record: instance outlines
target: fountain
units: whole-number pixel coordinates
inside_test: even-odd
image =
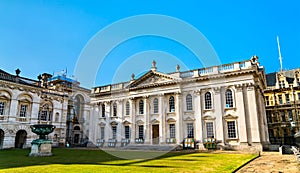
[[[55,127],[54,125],[44,124],[34,124],[36,125],[31,125],[30,127],[33,133],[39,135],[39,139],[36,139],[31,142],[31,154],[30,152],[29,156],[51,156],[52,154],[51,149],[52,151],[52,140],[50,140],[46,139],[46,136],[54,131]]]

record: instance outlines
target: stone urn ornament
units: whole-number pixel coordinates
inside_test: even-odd
[[[31,154],[30,152],[29,156],[52,156],[52,140],[50,140],[46,139],[46,136],[51,133],[53,132],[56,127],[54,125],[44,124],[34,124],[36,125],[31,125],[30,127],[33,133],[39,135],[39,139],[36,139],[31,142]]]

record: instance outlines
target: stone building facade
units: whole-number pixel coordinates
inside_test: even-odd
[[[55,131],[48,136],[49,139],[53,139],[53,145],[65,145],[67,140],[70,144],[78,145],[83,143],[88,136],[88,121],[84,121],[89,118],[89,103],[90,101],[88,95],[90,91],[79,86],[79,83],[63,75],[53,76],[45,73],[38,76],[38,80],[34,80],[19,76],[21,70],[17,69],[15,75],[10,74],[0,69],[0,148],[26,148],[31,146],[31,141],[39,137],[31,132],[30,125],[35,124],[52,124],[56,126]]]
[[[179,66],[176,67],[176,71],[171,73],[164,73],[157,71],[155,60],[152,64],[151,70],[142,76],[136,79],[133,74],[131,81],[92,88],[91,101],[91,107],[90,134],[89,139],[94,143],[102,147],[130,145],[180,145],[185,139],[191,139],[196,142],[197,147],[202,148],[207,141],[215,141],[218,148],[226,149],[249,150],[257,150],[261,151],[264,145],[269,143],[263,91],[266,87],[265,80],[264,68],[259,65],[257,56],[253,56],[250,60],[217,66],[181,72]]]
[[[294,134],[299,131],[300,127],[299,121],[300,109],[300,69],[293,69],[295,70],[290,70],[272,73],[266,75],[267,83],[267,87],[265,91],[264,90],[266,109],[266,115],[267,117],[269,134],[271,143],[280,145],[285,144],[293,144],[294,140]]]

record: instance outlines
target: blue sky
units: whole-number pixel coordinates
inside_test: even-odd
[[[138,15],[153,14],[168,16],[182,21],[194,27],[204,35],[214,49],[219,59],[219,63],[227,63],[249,59],[253,55],[258,55],[260,63],[265,67],[266,72],[278,71],[280,67],[279,63],[276,36],[279,35],[284,69],[291,69],[300,67],[299,59],[300,55],[300,2],[295,0],[289,1],[260,1],[256,0],[247,2],[235,1],[213,1],[209,2],[193,1],[161,1],[156,0],[150,1],[44,1],[24,1],[9,0],[0,2],[0,68],[11,73],[17,68],[21,69],[21,76],[36,79],[36,76],[44,72],[49,73],[57,72],[67,68],[69,75],[73,75],[78,59],[88,43],[100,31],[110,25],[126,18]],[[169,72],[175,71],[176,64],[180,64],[183,70],[199,68],[203,66],[196,56],[186,46],[168,38],[146,35],[129,39],[117,45],[112,49],[99,66],[95,80],[91,83],[82,83],[87,87],[129,80],[132,73],[140,74],[150,69],[152,59],[157,60],[158,71]],[[108,36],[107,40],[101,40],[106,43],[110,41]],[[182,31],[181,35],[189,34]],[[102,49],[96,45],[95,49]],[[120,28],[120,33],[125,32]],[[140,29],[136,27],[132,29]]]

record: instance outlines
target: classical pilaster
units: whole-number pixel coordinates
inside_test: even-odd
[[[238,123],[238,127],[237,128],[240,142],[242,143],[246,143],[248,142],[247,135],[247,129],[245,113],[245,108],[244,101],[245,103],[243,92],[243,85],[237,85],[235,86],[236,92],[235,102],[236,106],[236,113],[238,116],[238,120],[237,118]]]
[[[193,99],[193,108],[195,120],[195,136],[196,140],[201,140],[199,141],[203,142],[203,133],[202,114],[201,97],[201,91],[199,90],[195,91],[194,90]]]
[[[183,132],[185,129],[183,127],[183,119],[182,102],[182,97],[181,93],[176,93],[175,96],[175,106],[176,122],[175,130],[176,132],[176,140],[179,142],[183,141]]]
[[[223,145],[224,145],[225,140],[224,135],[224,125],[223,121],[224,107],[224,89],[220,87],[214,87],[213,89],[215,94],[214,95],[214,99],[215,101],[213,106],[214,106],[216,121],[215,119],[215,124],[214,124],[216,132],[215,133],[215,138],[222,143],[220,144]]]
[[[159,127],[159,133],[160,137],[161,137],[159,142],[160,144],[164,144],[166,141],[167,135],[167,131],[168,125],[166,121],[166,114],[163,108],[164,107],[163,94],[159,94],[161,95],[158,95],[158,111],[160,124]]]
[[[149,98],[148,96],[144,96],[143,98],[144,104],[144,116],[143,114],[145,121],[145,129],[144,127],[145,135],[145,143],[147,144],[151,144],[152,135],[151,137],[152,128],[150,120],[150,109],[149,109],[150,107],[148,99]]]
[[[256,103],[256,95],[255,86],[251,85],[250,85],[248,86],[247,87],[247,91],[249,114],[250,126],[252,126],[248,129],[252,131],[251,132],[252,142],[260,143],[259,123],[258,120],[257,111],[258,111]]]

